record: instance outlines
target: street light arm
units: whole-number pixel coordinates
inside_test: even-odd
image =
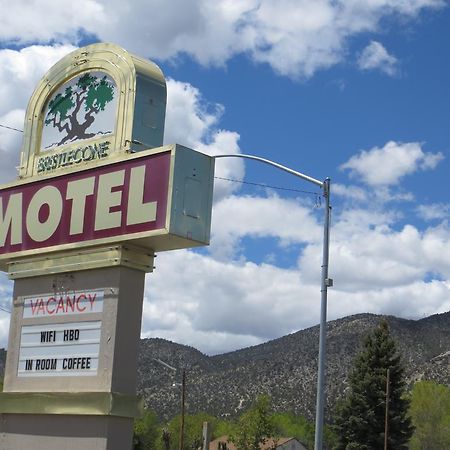
[[[319,187],[324,188],[324,182],[318,180],[314,178],[299,172],[292,169],[270,160],[260,157],[252,155],[244,154],[223,154],[219,155],[215,155],[211,157],[218,158],[235,157],[254,160],[273,166],[288,173],[319,186]]]
[[[322,182],[316,179],[265,158],[244,154],[224,154],[212,156],[214,158],[235,157],[255,160],[270,165],[318,186],[322,189],[325,200],[325,212],[322,269],[321,280],[321,296],[320,315],[319,338],[318,372],[317,387],[315,435],[314,450],[322,450],[323,446],[324,403],[326,352],[326,332],[327,310],[327,288],[333,285],[332,279],[328,278],[329,252],[330,218],[331,213],[330,192],[331,181],[328,177]]]
[[[178,368],[177,370],[176,368],[161,360],[157,358],[153,358],[154,360],[155,361],[172,370],[176,372],[178,372]]]

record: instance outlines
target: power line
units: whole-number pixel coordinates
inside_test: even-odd
[[[22,130],[12,127],[1,124],[0,123],[0,127],[11,130],[23,133],[23,130]]]
[[[239,180],[215,176],[214,178],[226,181],[231,182],[256,186],[273,189],[286,191],[302,193],[317,196],[321,194],[315,192],[296,189],[290,188],[281,187],[270,185],[260,183],[250,182],[242,180]],[[0,124],[0,127],[11,130],[24,133],[23,131],[16,128]]]
[[[1,306],[0,305],[0,310],[5,311],[3,312],[11,313],[11,311],[6,308],[5,308]]]
[[[313,195],[316,196],[321,194],[317,192],[296,189],[290,188],[281,187],[270,185],[260,183],[250,182],[242,180],[239,180],[215,176],[214,178],[231,182],[250,185],[257,186],[274,189],[279,190],[295,192]]]

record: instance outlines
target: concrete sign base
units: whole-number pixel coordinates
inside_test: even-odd
[[[137,360],[141,320],[145,275],[144,271],[125,266],[116,266],[15,279],[14,295],[3,393],[0,397],[0,449],[17,450],[25,448],[52,450],[62,449],[125,450],[131,448],[133,421],[140,413],[140,404],[136,396]]]
[[[23,449],[44,450],[78,450],[82,449],[91,450],[122,450],[131,448],[133,419],[129,418],[104,416],[36,415],[20,414],[1,414],[1,426],[0,448],[4,450],[19,450]]]

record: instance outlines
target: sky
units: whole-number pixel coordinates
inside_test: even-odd
[[[0,184],[16,179],[22,138],[22,130],[26,107],[31,94],[48,69],[69,52],[94,42],[111,42],[158,64],[166,76],[168,93],[164,142],[181,144],[210,155],[243,153],[267,158],[320,180],[331,177],[332,220],[329,275],[335,282],[328,294],[328,320],[365,312],[417,319],[450,310],[450,204],[447,185],[450,161],[450,3],[444,0],[136,0],[80,0],[76,2],[41,0],[0,1],[0,177]],[[195,250],[181,250],[158,253],[155,271],[146,277],[141,337],[159,337],[194,347],[207,354],[217,354],[257,344],[318,324],[320,309],[320,276],[323,236],[324,203],[318,187],[259,162],[229,158],[217,160],[210,246]],[[12,283],[5,274],[0,275],[0,307],[11,309]],[[0,346],[8,346],[9,313],[0,310]]]

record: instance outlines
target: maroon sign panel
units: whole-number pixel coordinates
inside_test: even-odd
[[[166,221],[171,153],[168,151],[84,171],[0,190],[0,254],[13,253],[87,241],[95,241],[101,239],[152,231],[165,228]]]

